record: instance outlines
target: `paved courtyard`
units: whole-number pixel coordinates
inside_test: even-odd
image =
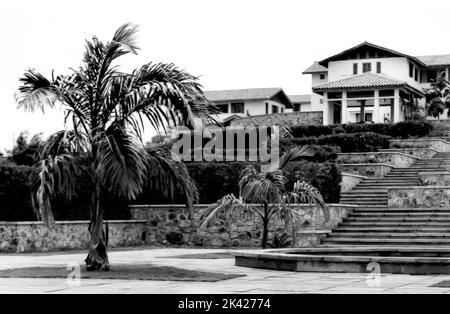
[[[297,273],[254,269],[234,266],[234,259],[230,258],[218,259],[180,259],[173,256],[180,255],[201,253],[224,252],[223,250],[185,249],[150,249],[146,250],[118,251],[110,252],[110,261],[113,268],[115,264],[138,263],[151,263],[155,265],[168,266],[197,270],[226,273],[247,274],[243,277],[217,282],[144,281],[120,280],[99,280],[83,279],[80,286],[69,286],[66,279],[48,279],[0,278],[0,293],[169,293],[192,294],[190,293],[247,293],[251,294],[276,293],[450,293],[450,288],[435,288],[430,286],[443,280],[450,280],[450,276],[436,275],[425,276],[393,275],[389,274],[380,276],[378,281],[368,280],[368,274]],[[62,254],[30,255],[0,255],[0,269],[39,266],[66,265],[82,262],[85,257],[85,253],[60,253]]]

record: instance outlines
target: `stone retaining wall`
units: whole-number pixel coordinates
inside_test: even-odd
[[[340,164],[339,167],[343,173],[344,172],[362,176],[371,177],[377,177],[377,178],[385,176],[394,166],[386,164],[381,163],[377,164],[373,163],[374,164],[367,164]]]
[[[413,156],[421,158],[433,158],[438,152],[438,151],[432,148],[427,147],[425,148],[400,148],[394,149],[396,148],[388,149],[379,149],[379,152],[395,152]]]
[[[205,231],[197,232],[200,218],[209,205],[197,205],[192,216],[186,211],[185,206],[177,205],[139,205],[130,207],[131,214],[134,219],[147,220],[147,243],[156,244],[176,244],[203,245],[223,247],[230,246],[260,246],[262,230],[260,221],[258,217],[230,220],[218,220]],[[296,227],[296,233],[303,231],[322,231],[313,236],[306,237],[296,236],[296,246],[318,245],[320,238],[338,224],[355,206],[349,205],[329,204],[330,221],[326,223],[322,212],[310,206],[299,206],[298,213],[301,218]],[[291,225],[285,226],[283,222],[275,219],[271,226],[269,240],[276,234],[281,235],[287,228],[288,234],[292,234]]]
[[[362,181],[362,180],[367,179],[367,177],[353,174],[349,173],[341,173],[342,180],[341,181],[340,185],[341,189],[341,193],[344,192],[351,191],[356,185]]]
[[[421,148],[428,147],[432,148],[440,152],[450,152],[450,142],[439,138],[422,138],[418,139],[402,139],[390,140],[390,146],[393,148],[402,148],[407,147],[405,148],[417,147]]]
[[[420,158],[410,155],[408,155],[396,152],[365,152],[363,153],[341,153],[337,154],[337,162],[341,163],[350,164],[356,164],[360,163],[369,164],[375,163],[379,164],[381,163],[390,165],[395,167],[404,168],[409,167]]]
[[[68,249],[87,249],[89,241],[88,221],[58,221],[53,228],[48,228],[40,222],[0,222],[0,252],[15,252],[19,253],[26,252],[33,252]],[[132,220],[128,221],[108,221],[109,233],[109,245],[113,247],[118,246],[135,246],[144,244],[146,235],[146,221]]]
[[[431,185],[432,186],[450,186],[450,172],[421,172],[418,174],[424,184],[427,186]]]
[[[246,117],[239,119],[234,120],[231,122],[231,126],[269,126],[273,125],[288,126],[304,125],[313,124],[322,124],[323,120],[323,112],[294,112],[273,114],[252,116]]]
[[[409,187],[398,187],[388,188],[388,207],[395,208],[408,208],[431,207],[448,207],[450,204],[450,186],[417,186],[413,187],[407,186]]]

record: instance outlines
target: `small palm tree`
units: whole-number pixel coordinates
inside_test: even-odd
[[[75,179],[81,175],[89,179],[91,195],[90,200],[90,242],[86,265],[88,270],[109,270],[107,251],[107,232],[103,222],[105,210],[104,199],[108,193],[132,201],[149,186],[171,197],[178,188],[186,197],[187,203],[192,204],[197,198],[197,190],[184,165],[171,160],[169,154],[158,147],[145,148],[142,139],[145,120],[158,131],[165,131],[167,126],[192,125],[195,117],[209,119],[208,102],[204,96],[197,78],[171,64],[160,63],[156,64],[149,63],[130,73],[122,73],[114,63],[120,57],[130,53],[136,54],[138,49],[135,38],[138,27],[127,23],[118,29],[110,42],[104,43],[95,38],[87,42],[82,66],[68,75],[62,75],[48,79],[34,70],[27,70],[20,80],[21,85],[16,95],[18,106],[30,111],[41,110],[61,105],[65,112],[66,129],[49,137],[40,152],[40,160],[35,168],[33,202],[38,217],[50,226],[54,221],[51,205],[51,197],[61,193],[70,199],[75,191]]]
[[[207,209],[203,216],[202,215],[200,230],[207,228],[215,219],[219,218],[229,220],[233,217],[238,217],[242,219],[246,219],[253,218],[255,215],[261,219],[263,232],[262,237],[262,248],[265,249],[268,241],[269,225],[273,218],[277,218],[292,225],[293,237],[296,223],[299,218],[296,211],[295,205],[304,204],[314,205],[321,209],[324,213],[326,220],[330,219],[328,209],[319,191],[311,185],[305,182],[296,182],[292,191],[286,191],[287,178],[284,176],[283,171],[289,162],[308,156],[312,156],[315,152],[308,146],[293,148],[282,156],[277,170],[268,172],[258,172],[253,166],[249,166],[244,169],[241,175],[239,183],[240,192],[239,199],[231,194],[224,197],[215,204]]]

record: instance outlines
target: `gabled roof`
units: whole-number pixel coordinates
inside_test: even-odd
[[[415,57],[420,60],[428,66],[439,66],[450,65],[450,54],[445,54],[447,55],[434,55],[420,56]]]
[[[276,88],[264,88],[242,89],[225,90],[207,91],[204,92],[206,98],[213,102],[223,102],[259,100],[278,100],[286,106],[288,107],[292,107],[292,103],[284,92],[282,88],[278,87]]]
[[[373,88],[396,87],[406,87],[412,90],[421,95],[423,95],[422,92],[412,87],[408,84],[406,82],[395,79],[382,74],[376,74],[371,72],[367,72],[362,74],[353,76],[343,79],[322,84],[314,86],[313,89],[314,92],[320,92],[334,90],[357,89]]]
[[[426,67],[426,64],[417,58],[409,55],[398,52],[394,50],[383,47],[370,43],[366,41],[358,45],[346,50],[342,51],[342,52],[325,59],[319,62],[319,64],[323,66],[327,66],[328,62],[332,61],[339,60],[354,51],[364,47],[369,47],[383,52],[390,56],[395,57],[404,57],[409,59],[415,62],[424,67]]]
[[[312,65],[302,72],[302,74],[308,74],[321,73],[328,72],[328,69],[325,67],[319,64],[319,62],[314,62]]]
[[[311,101],[311,94],[306,94],[308,95],[288,95],[292,103],[310,103]]]

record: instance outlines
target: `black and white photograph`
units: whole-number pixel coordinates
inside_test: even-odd
[[[310,1],[288,0],[78,0],[7,0],[0,3],[0,186],[0,294],[142,294],[168,297],[166,308],[179,312],[276,312],[282,294],[290,302],[297,295],[366,294],[450,294],[450,44],[447,18],[450,2],[444,0]]]

